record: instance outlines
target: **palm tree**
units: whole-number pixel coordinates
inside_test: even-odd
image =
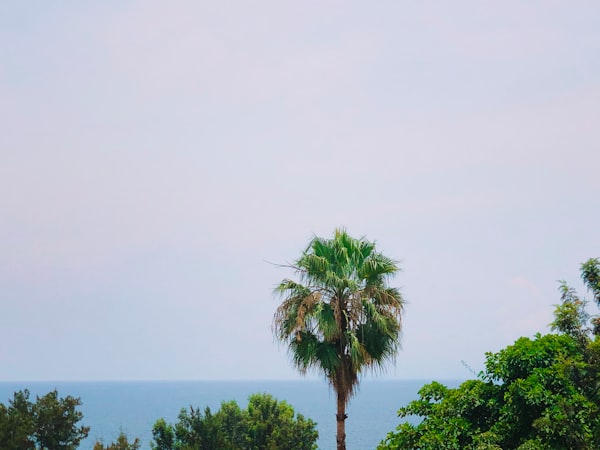
[[[315,370],[324,374],[337,395],[337,450],[345,450],[345,430],[346,408],[359,382],[359,375],[366,369],[381,369],[386,362],[394,358],[399,347],[399,337],[404,301],[398,289],[387,286],[387,280],[400,270],[395,261],[376,251],[375,244],[364,239],[353,239],[344,229],[337,229],[332,239],[313,238],[299,259],[292,265],[299,277],[299,281],[284,279],[274,291],[284,299],[274,315],[273,328],[275,336],[288,347],[294,365],[304,374],[309,370]]]

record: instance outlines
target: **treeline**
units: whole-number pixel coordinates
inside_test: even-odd
[[[214,413],[207,407],[202,411],[198,408],[182,409],[175,424],[169,424],[163,419],[158,419],[152,429],[153,441],[150,445],[153,450],[270,450],[284,449],[316,450],[318,435],[315,422],[296,413],[287,402],[277,400],[267,393],[250,395],[247,407],[243,409],[234,401],[223,402],[220,409]],[[79,424],[84,415],[76,408],[81,405],[80,399],[69,396],[61,399],[55,390],[31,402],[29,391],[17,391],[7,405],[0,404],[0,450],[75,450],[88,435],[91,428]],[[140,442],[137,437],[131,443],[122,432],[115,441],[107,444],[99,441],[94,444],[93,450],[140,450]]]

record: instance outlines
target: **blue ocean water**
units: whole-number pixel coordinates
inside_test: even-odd
[[[269,393],[279,400],[285,400],[293,406],[296,411],[317,422],[319,434],[319,450],[335,449],[335,394],[324,381],[301,380],[297,381],[225,381],[111,382],[0,382],[0,403],[7,403],[15,391],[28,388],[33,399],[57,388],[60,397],[69,395],[81,398],[84,417],[82,423],[92,428],[89,435],[79,448],[83,450],[91,450],[96,440],[102,440],[106,443],[113,442],[122,430],[131,438],[138,437],[142,442],[142,449],[149,449],[152,438],[151,429],[157,419],[164,418],[167,422],[174,423],[181,409],[191,406],[203,408],[208,406],[215,412],[223,401],[236,400],[241,407],[246,407],[248,396],[253,393]],[[430,380],[364,380],[349,405],[346,426],[348,450],[363,450],[374,449],[383,438],[399,424],[396,413],[399,408],[417,397],[418,389]],[[455,387],[460,381],[446,381],[447,386]]]

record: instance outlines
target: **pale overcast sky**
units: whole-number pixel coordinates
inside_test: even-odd
[[[269,325],[279,301],[271,294],[276,282],[293,274],[269,264],[292,262],[314,234],[328,236],[338,226],[377,242],[382,252],[401,261],[403,271],[395,280],[407,299],[401,352],[385,378],[470,378],[461,361],[480,371],[486,351],[497,351],[520,336],[546,330],[559,297],[557,279],[565,279],[579,289],[579,263],[600,255],[600,150],[600,4],[596,1],[468,2],[394,1],[212,2],[143,0],[90,2],[74,1],[8,1],[0,3],[0,380],[291,379],[298,377],[285,351],[274,342]]]

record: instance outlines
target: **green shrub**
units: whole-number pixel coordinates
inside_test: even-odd
[[[278,401],[268,394],[254,394],[249,397],[248,407],[243,410],[233,401],[222,403],[220,410],[213,414],[209,408],[205,408],[203,412],[198,408],[183,409],[179,414],[177,423],[173,425],[167,423],[160,418],[153,427],[153,438],[152,449],[157,450],[288,450],[315,450],[318,437],[315,422],[295,413],[292,407],[285,401]]]

